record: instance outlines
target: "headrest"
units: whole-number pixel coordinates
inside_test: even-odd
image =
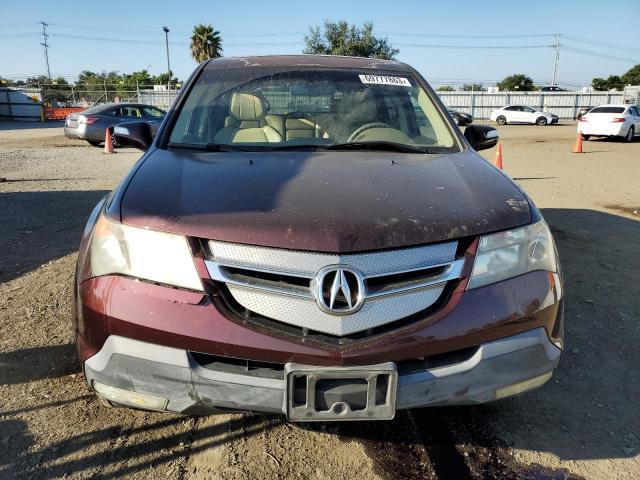
[[[260,97],[250,93],[241,93],[237,92],[232,95],[230,106],[230,113],[239,120],[256,120],[262,118],[264,115],[265,106],[263,101]]]

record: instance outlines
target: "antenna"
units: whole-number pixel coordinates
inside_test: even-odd
[[[49,25],[43,21],[39,21],[42,26],[42,30],[43,42],[40,44],[43,46],[46,66],[47,77],[51,80],[50,68],[49,64],[48,51],[49,46],[46,39],[50,36],[46,33],[46,29]]]

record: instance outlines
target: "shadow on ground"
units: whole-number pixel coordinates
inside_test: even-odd
[[[33,129],[39,129],[60,128],[64,126],[64,121],[48,121],[44,122],[24,121],[0,121],[0,131],[14,130]]]
[[[6,282],[36,268],[44,263],[61,257],[77,250],[85,222],[93,208],[109,191],[99,190],[97,191],[53,191],[0,193],[0,253],[0,282]]]
[[[74,343],[29,348],[7,352],[0,352],[0,385],[10,385],[34,381],[47,378],[55,378],[75,373],[79,373],[80,369]]]
[[[640,330],[637,315],[640,310],[640,297],[634,289],[640,269],[640,221],[594,210],[546,209],[543,214],[554,232],[564,270],[566,303],[566,350],[554,379],[537,391],[496,403],[473,407],[419,409],[399,412],[392,422],[331,424],[324,426],[330,433],[361,441],[380,474],[386,478],[457,478],[495,478],[574,479],[580,477],[570,472],[520,465],[509,454],[506,447],[528,452],[549,452],[563,460],[592,460],[630,458],[639,454],[637,400],[640,396],[639,359]],[[0,473],[23,478],[56,477],[98,468],[102,478],[113,478],[177,460],[185,455],[267,431],[283,421],[257,415],[233,416],[218,424],[175,433],[165,431],[192,420],[148,413],[142,426],[130,427],[124,414],[118,427],[98,428],[90,426],[69,438],[36,449],[32,446],[25,426],[5,415],[0,416],[0,431],[14,431],[17,441],[11,441],[0,455]],[[69,345],[13,352],[0,357],[2,361],[13,365],[23,358],[37,358],[45,365],[61,362],[53,371],[36,377],[63,375],[73,370],[67,360]],[[96,201],[103,192],[70,192],[79,203]],[[30,381],[29,373],[18,368],[9,383]],[[35,197],[43,210],[47,195],[40,193]],[[74,228],[79,229],[82,222],[73,221]]]
[[[32,441],[23,422],[14,420],[0,421],[0,431],[11,432],[18,441],[0,455],[0,476],[5,475],[15,478],[49,478],[74,477],[90,470],[94,476],[99,471],[99,478],[116,479],[181,460],[187,455],[192,455],[203,450],[220,447],[226,443],[237,442],[281,424],[283,420],[254,415],[232,416],[216,425],[184,430],[184,423],[190,421],[184,417],[149,413],[147,422],[140,426],[121,425],[80,433],[72,438],[50,444],[42,449],[30,449]],[[179,472],[174,472],[173,478],[182,477]],[[130,411],[131,415],[144,415]]]

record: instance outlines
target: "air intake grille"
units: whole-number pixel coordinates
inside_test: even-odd
[[[206,264],[212,280],[223,283],[235,302],[251,312],[287,324],[333,336],[344,336],[378,327],[412,315],[429,308],[440,298],[448,282],[460,278],[464,260],[455,258],[457,242],[361,254],[339,255],[269,248],[210,241]]]

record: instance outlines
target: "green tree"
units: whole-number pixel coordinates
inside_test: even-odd
[[[496,84],[500,90],[511,91],[533,91],[536,89],[533,81],[530,77],[524,74],[514,74],[504,78],[504,79]]]
[[[43,75],[38,75],[40,76],[28,77],[26,80],[26,85],[29,87],[38,87],[41,85],[46,84],[50,84],[51,80],[47,77]]]
[[[447,85],[444,85],[437,87],[436,91],[447,92],[451,92],[456,90],[451,86]]]
[[[374,26],[372,22],[365,22],[362,27],[350,25],[345,21],[333,22],[325,21],[323,26],[309,27],[309,34],[304,36],[305,46],[303,53],[311,54],[341,55],[385,59],[393,59],[399,53],[398,49],[393,48],[386,37],[376,37],[373,32]]]
[[[624,89],[625,83],[620,76],[616,75],[611,75],[607,78],[594,78],[592,81],[592,86],[595,90],[600,91],[619,90]]]
[[[191,38],[190,49],[192,58],[198,63],[200,63],[208,59],[214,58],[218,58],[222,56],[222,41],[219,31],[215,31],[212,25],[197,24],[194,28]]]
[[[121,74],[121,80],[125,87],[129,88],[134,89],[139,86],[149,85],[153,83],[152,77],[146,69],[142,69],[144,70],[137,71],[127,74]]]
[[[486,89],[483,85],[482,83],[472,83],[470,84],[466,84],[462,85],[461,90],[464,91],[486,91]]]
[[[168,81],[168,73],[165,72],[151,78],[151,82],[155,85],[167,85]],[[174,76],[172,71],[171,84],[172,88],[176,88],[176,84],[180,82],[178,78]]]
[[[626,72],[626,73],[621,76],[621,80],[626,84],[631,85],[640,85],[640,64],[637,64]]]

